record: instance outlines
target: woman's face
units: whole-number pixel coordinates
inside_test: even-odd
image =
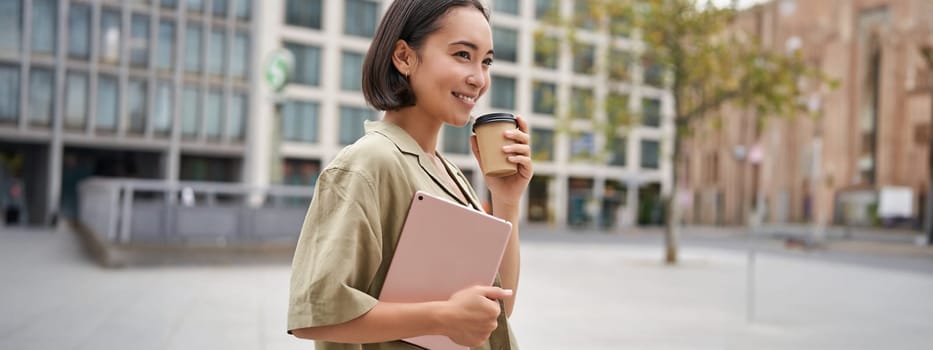
[[[457,7],[452,9],[441,20],[440,29],[428,36],[418,51],[419,63],[411,73],[409,78],[416,98],[416,108],[445,123],[457,126],[465,126],[470,120],[471,112],[477,101],[487,90],[490,82],[489,69],[493,57],[491,28],[480,10],[470,7]]]

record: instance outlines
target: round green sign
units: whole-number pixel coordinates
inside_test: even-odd
[[[290,51],[283,49],[278,49],[270,54],[265,71],[265,78],[267,82],[274,91],[278,92],[282,90],[290,78],[289,75],[291,74],[294,60],[292,53]]]

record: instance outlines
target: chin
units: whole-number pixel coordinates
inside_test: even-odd
[[[467,125],[472,119],[473,118],[469,115],[463,116],[454,115],[447,124],[457,127],[463,127]]]

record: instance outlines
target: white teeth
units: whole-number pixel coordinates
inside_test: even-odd
[[[470,103],[474,103],[475,101],[475,99],[471,97],[466,96],[456,93],[454,93],[454,96],[459,98],[465,101]]]

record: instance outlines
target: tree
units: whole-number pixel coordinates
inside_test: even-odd
[[[557,10],[545,18],[545,32],[557,30],[564,33],[574,49],[580,40],[579,30],[591,30],[609,38],[611,43],[618,37],[630,37],[643,44],[636,52],[641,57],[645,72],[645,83],[660,84],[671,92],[675,101],[675,129],[674,146],[670,152],[675,189],[663,199],[666,210],[665,247],[665,263],[674,264],[678,259],[677,224],[679,213],[675,200],[683,137],[701,137],[705,129],[695,127],[714,118],[720,107],[731,104],[756,111],[758,117],[773,116],[778,117],[810,113],[801,101],[806,89],[822,86],[830,80],[820,72],[809,66],[797,52],[777,52],[762,46],[754,35],[743,32],[735,23],[738,12],[734,7],[722,8],[692,0],[575,0],[574,16],[561,16]],[[624,127],[647,116],[610,110],[604,131],[612,138]],[[604,62],[609,62],[609,75],[616,74],[611,63],[627,59],[619,56],[613,43],[611,49],[603,50]],[[803,80],[809,80],[811,84],[799,84]]]

